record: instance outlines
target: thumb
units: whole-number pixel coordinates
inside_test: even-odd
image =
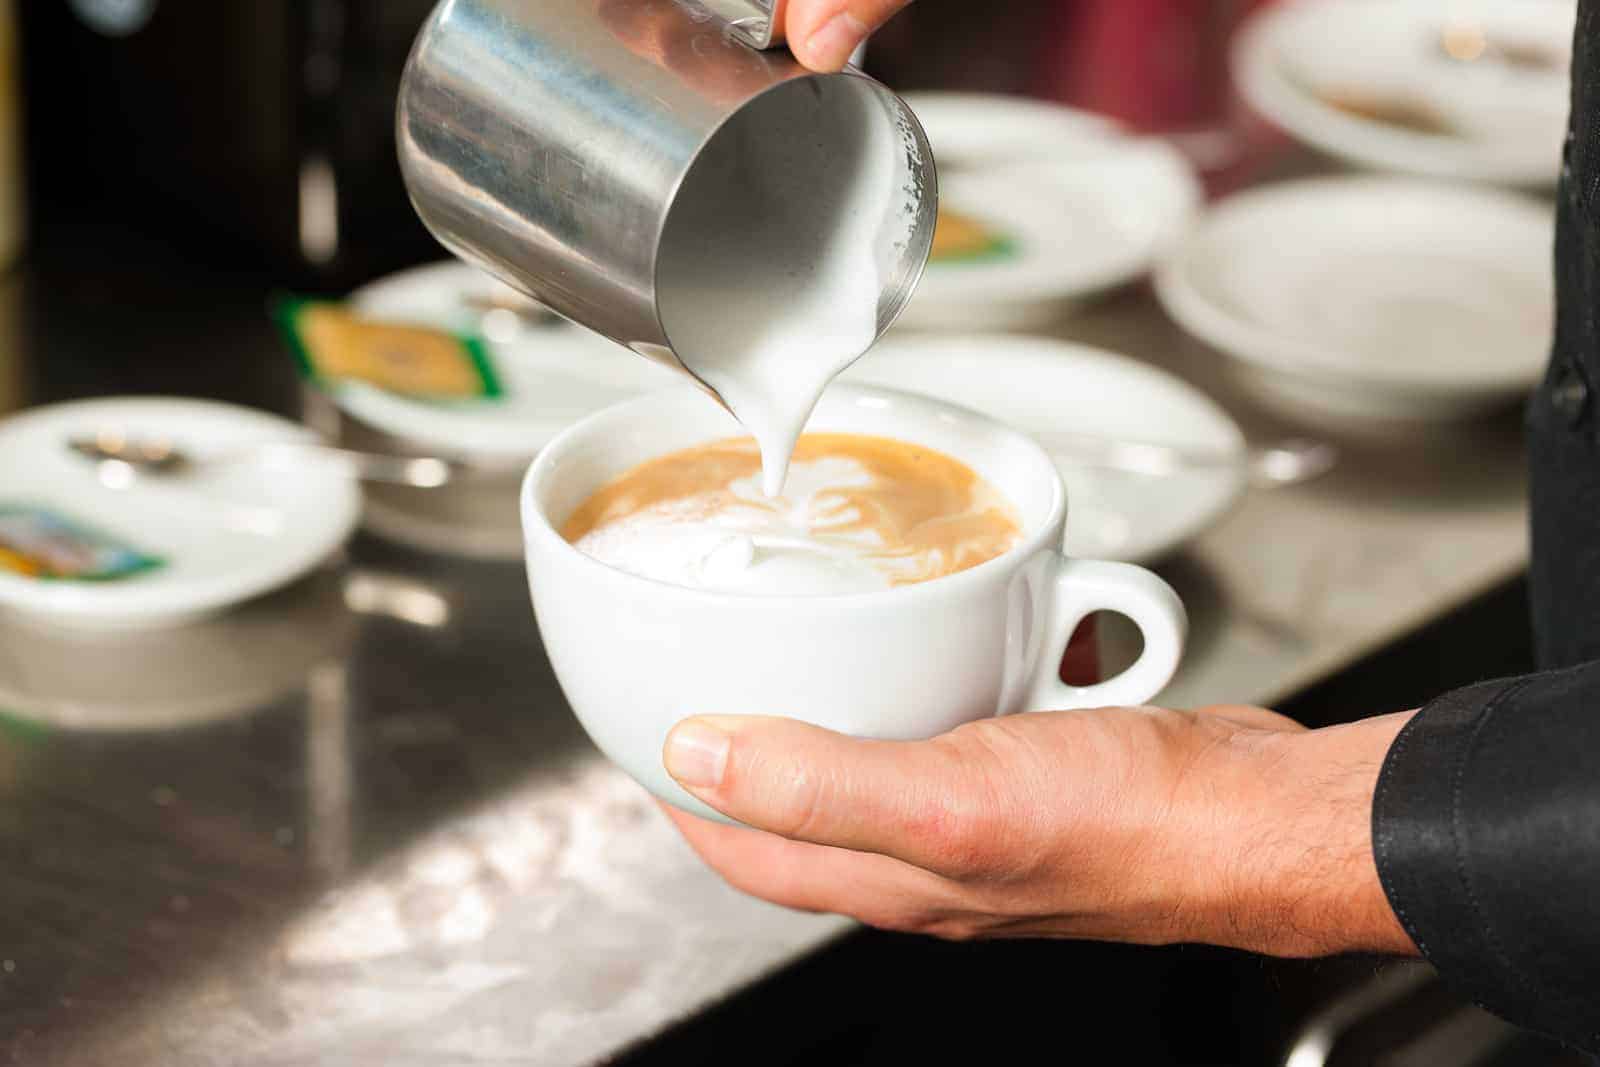
[[[945,870],[992,824],[995,808],[982,755],[964,758],[962,745],[944,741],[909,743],[860,740],[787,719],[705,717],[680,723],[669,736],[664,755],[667,770],[687,791],[719,811],[750,826],[796,840],[895,857],[926,869]]]
[[[907,4],[910,0],[790,0],[785,24],[789,42],[798,59],[813,70],[831,72],[840,70],[858,46]]]

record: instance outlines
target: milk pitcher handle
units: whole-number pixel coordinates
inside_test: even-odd
[[[726,22],[733,34],[746,43],[758,49],[765,50],[778,46],[778,29],[774,15],[777,0],[693,0]]]

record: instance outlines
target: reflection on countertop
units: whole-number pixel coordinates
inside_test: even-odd
[[[597,1034],[614,1034],[619,1045],[674,1011],[677,989],[733,989],[841,927],[829,920],[790,918],[738,897],[704,874],[644,793],[598,758],[565,708],[541,651],[520,566],[431,560],[360,538],[341,567],[213,623],[133,640],[137,652],[98,662],[95,641],[0,624],[0,700],[0,839],[17,859],[0,872],[4,1041],[21,1062],[412,1062],[518,1057],[520,1062],[577,1062],[591,1057]],[[121,723],[109,694],[120,683],[131,696]],[[166,692],[192,715],[164,714],[159,698]]]

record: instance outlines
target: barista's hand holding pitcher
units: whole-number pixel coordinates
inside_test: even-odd
[[[775,16],[796,56],[805,66],[818,71],[831,72],[840,70],[863,42],[895,14],[909,4],[909,0],[777,0]]]

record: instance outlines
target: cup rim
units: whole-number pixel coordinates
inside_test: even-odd
[[[1016,568],[1048,549],[1062,555],[1060,535],[1051,533],[1064,526],[1067,504],[1065,484],[1047,452],[1029,436],[986,414],[950,402],[902,390],[867,384],[837,383],[829,387],[824,400],[844,397],[874,400],[947,416],[952,414],[1009,440],[1031,454],[1049,475],[1051,497],[1046,518],[1006,553],[966,570],[932,580],[859,593],[767,596],[692,588],[641,576],[595,560],[562,537],[539,505],[536,494],[566,450],[604,425],[659,408],[665,399],[692,395],[709,404],[702,391],[691,385],[678,386],[629,399],[587,416],[557,436],[534,460],[522,482],[519,500],[525,548],[531,549],[536,540],[592,574],[673,593],[703,603],[727,605],[787,603],[794,605],[863,604],[947,596],[959,586],[964,588],[987,580],[996,571]]]

